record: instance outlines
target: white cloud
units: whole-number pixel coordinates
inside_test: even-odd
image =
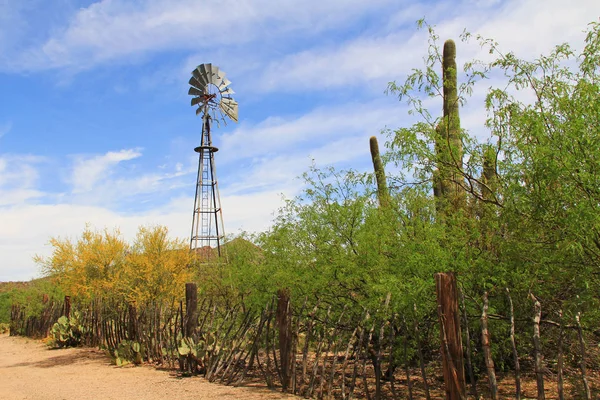
[[[67,67],[79,69],[125,57],[137,56],[156,51],[178,49],[210,49],[224,45],[245,43],[255,40],[274,40],[283,35],[300,33],[305,36],[311,36],[344,24],[348,24],[364,15],[396,2],[391,0],[354,1],[340,0],[321,1],[315,0],[300,2],[293,0],[282,0],[274,4],[268,0],[226,0],[217,2],[208,0],[155,0],[146,2],[102,0],[78,11],[72,18],[66,28],[60,30],[46,41],[41,47],[31,49],[16,62],[23,68],[36,69]]]
[[[387,82],[409,71],[421,58],[423,45],[426,41],[424,34],[416,34],[409,37],[406,32],[398,32],[381,37],[361,37],[340,45],[332,45],[323,48],[307,50],[270,63],[261,77],[261,84],[257,87],[267,91],[304,91],[308,89],[319,90],[329,90],[335,88],[364,86],[364,92],[371,93],[375,91],[379,93],[383,92]]]
[[[494,38],[499,43],[504,51],[513,51],[517,56],[526,57],[535,57],[547,52],[555,45],[567,42],[577,42],[577,46],[581,46],[588,23],[598,20],[600,13],[600,2],[593,0],[578,0],[574,2],[565,2],[561,0],[545,0],[542,7],[538,0],[513,0],[503,3],[498,11],[488,16],[479,15],[475,21],[480,21],[472,30],[485,36]],[[460,20],[460,24],[466,24],[471,20],[466,17]]]
[[[45,160],[41,157],[27,155],[0,155],[0,206],[15,204],[19,204],[26,201],[43,196],[43,193],[36,189],[39,179],[38,165]]]
[[[188,239],[192,219],[193,197],[179,197],[171,200],[168,204],[153,210],[136,214],[122,214],[104,207],[73,204],[35,205],[21,205],[10,207],[0,207],[0,219],[2,226],[0,233],[0,281],[27,280],[41,275],[40,269],[32,260],[35,255],[49,256],[52,250],[48,243],[51,237],[69,238],[74,239],[78,237],[88,222],[93,229],[118,228],[126,240],[132,241],[139,226],[162,225],[168,227],[171,236]],[[273,211],[281,205],[280,191],[271,191],[241,196],[222,196],[226,233],[235,234],[241,229],[249,231],[259,231],[268,228],[273,216]]]
[[[136,149],[127,149],[116,152],[108,152],[104,155],[89,157],[79,156],[75,160],[71,177],[71,182],[75,193],[90,191],[96,184],[100,180],[107,177],[111,172],[111,168],[123,161],[131,160],[141,156],[141,152]]]
[[[403,117],[402,107],[392,98],[368,102],[356,102],[317,108],[303,115],[291,117],[270,117],[255,125],[243,124],[233,132],[223,135],[220,147],[224,150],[218,154],[219,161],[224,163],[235,162],[240,159],[261,156],[275,157],[280,153],[294,152],[297,148],[307,155],[313,149],[333,140],[358,134],[369,135],[376,133],[387,125],[394,126],[400,123]]]
[[[381,92],[389,81],[403,78],[412,68],[420,67],[427,48],[427,34],[425,30],[414,33],[414,25],[410,25],[410,32],[399,29],[409,21],[407,14],[404,10],[392,15],[387,31],[392,31],[383,35],[379,31],[372,35],[362,35],[340,44],[331,44],[298,52],[270,62],[265,68],[257,87],[265,91],[283,91],[304,92],[308,90],[322,91],[347,88],[362,88],[363,92]],[[587,24],[600,15],[600,2],[593,0],[579,0],[577,6],[560,0],[548,0],[542,8],[537,0],[514,0],[505,2],[479,2],[465,1],[453,4],[451,10],[446,3],[437,4],[435,9],[423,11],[423,6],[414,6],[419,12],[424,12],[429,23],[434,24],[441,43],[448,37],[458,41],[463,29],[495,39],[503,51],[513,51],[517,56],[534,57],[548,51],[555,45],[565,42],[582,42]],[[474,42],[470,44],[459,43],[457,58],[460,65],[467,60],[488,58],[487,51]],[[447,9],[450,18],[440,13]],[[413,20],[424,14],[416,12]]]

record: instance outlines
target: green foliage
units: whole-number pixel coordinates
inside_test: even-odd
[[[465,152],[469,157],[454,166],[447,162],[468,192],[467,205],[455,212],[440,243],[455,261],[451,267],[463,273],[463,280],[474,289],[516,285],[522,293],[532,290],[549,298],[574,299],[575,294],[591,294],[590,285],[598,287],[595,270],[599,265],[598,233],[600,226],[597,210],[600,199],[597,150],[600,139],[597,131],[600,99],[597,62],[600,56],[598,41],[598,23],[590,25],[584,51],[578,56],[566,45],[558,45],[553,52],[534,61],[519,60],[512,53],[502,54],[495,42],[479,37],[475,38],[497,58],[489,63],[477,61],[466,63],[464,70],[464,82],[457,86],[457,104],[462,104],[481,78],[505,76],[501,89],[490,88],[487,97],[489,139],[481,141],[461,130]],[[435,171],[440,162],[436,129],[440,122],[423,108],[422,97],[439,97],[445,102],[443,118],[447,116],[448,84],[442,83],[436,71],[443,62],[433,28],[426,25],[431,32],[430,51],[424,70],[415,70],[402,85],[391,83],[388,89],[413,106],[414,111],[424,117],[423,121],[392,133],[388,160],[410,171],[401,180],[402,184],[414,184],[434,190]],[[474,38],[466,32],[461,38],[464,43]],[[575,276],[586,276],[583,281]],[[460,251],[470,247],[473,251]]]
[[[307,188],[303,195],[289,201],[280,211],[271,230],[259,236],[259,245],[264,251],[263,280],[271,285],[270,292],[282,287],[290,288],[294,300],[299,303],[305,298],[318,298],[340,309],[346,304],[353,306],[359,315],[363,306],[376,309],[389,292],[396,306],[412,310],[414,300],[426,304],[431,302],[432,274],[439,266],[437,243],[421,240],[427,232],[435,235],[438,230],[433,220],[434,204],[420,189],[407,188],[392,199],[393,207],[380,209],[373,195],[375,191],[371,175],[359,174],[353,171],[320,170],[313,168],[305,177]],[[414,240],[401,240],[406,235]]]
[[[1,322],[0,325],[0,334],[4,334],[8,333],[10,329],[10,325],[7,323]]]
[[[48,301],[52,301],[59,302],[63,301],[65,294],[52,280],[46,278],[42,278],[12,286],[7,292],[0,293],[0,305],[6,305],[7,310],[0,311],[0,313],[7,313],[7,319],[10,319],[10,307],[14,304],[18,304],[25,313],[25,317],[36,316],[41,313],[45,306],[43,300],[45,294],[48,298]]]
[[[10,322],[10,314],[11,306],[13,303],[11,293],[7,292],[3,292],[5,293],[0,293],[0,323],[6,323]]]
[[[81,324],[81,314],[75,311],[69,319],[65,316],[61,316],[53,326],[50,332],[52,339],[51,346],[60,348],[67,347],[74,347],[79,346],[82,342],[85,331],[84,327]]]

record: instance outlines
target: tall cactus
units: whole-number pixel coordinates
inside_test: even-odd
[[[497,228],[494,227],[495,215],[495,206],[490,203],[496,200],[498,186],[497,181],[496,150],[490,145],[483,146],[483,163],[482,174],[480,178],[480,186],[481,199],[479,202],[478,213],[480,224],[481,239],[480,240],[482,249],[488,251],[493,251],[493,239]]]
[[[436,197],[438,211],[445,215],[457,211],[465,206],[466,200],[465,190],[462,185],[463,151],[461,136],[457,82],[456,53],[456,46],[453,40],[448,40],[444,43],[442,64],[443,74],[443,117],[436,129],[437,170],[434,174],[434,193]]]
[[[377,194],[380,206],[385,207],[389,205],[390,201],[389,196],[389,192],[387,186],[385,172],[382,161],[380,156],[377,138],[375,136],[371,136],[369,141],[370,143],[370,150],[375,174],[377,186]]]
[[[496,194],[497,179],[496,162],[496,154],[495,150],[492,146],[486,145],[483,150],[483,167],[481,179],[482,184],[481,189],[482,198],[486,201],[493,201]]]

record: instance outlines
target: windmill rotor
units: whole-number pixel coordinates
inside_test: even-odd
[[[225,76],[227,75],[217,67],[209,63],[207,64],[202,64],[192,71],[192,76],[189,81],[190,86],[188,94],[194,96],[191,100],[191,106],[197,106],[196,115],[202,114],[213,119],[226,121],[226,117],[236,122],[238,121],[238,103],[234,100],[232,96],[235,92],[229,87],[231,83]]]

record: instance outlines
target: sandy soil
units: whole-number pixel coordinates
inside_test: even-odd
[[[150,366],[135,367],[131,366],[120,368],[112,365],[104,353],[98,350],[86,348],[51,350],[40,342],[30,339],[0,335],[0,399],[123,399],[290,399],[298,397],[285,396],[280,393],[260,388],[241,387],[237,388],[210,383],[199,377],[187,378],[179,378],[171,371],[162,371]]]

